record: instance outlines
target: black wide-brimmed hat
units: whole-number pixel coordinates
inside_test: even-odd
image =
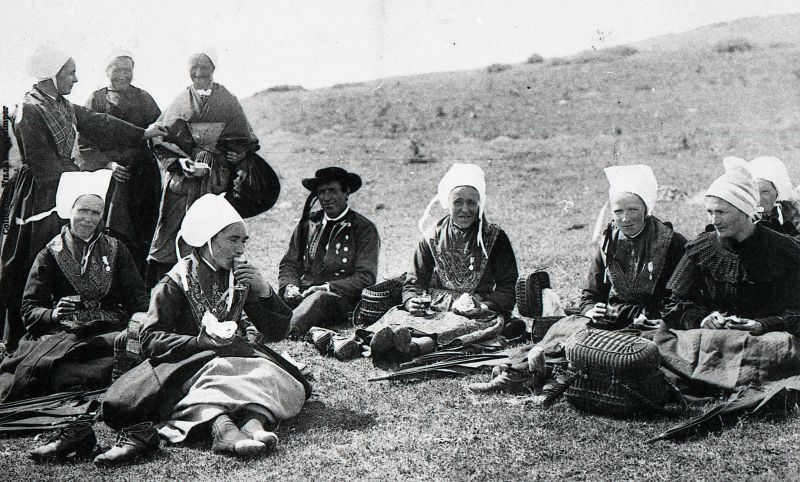
[[[362,185],[362,180],[357,174],[351,173],[340,167],[328,167],[317,170],[314,178],[306,178],[302,180],[303,186],[310,191],[315,192],[319,185],[323,183],[336,180],[342,182],[348,189],[350,193],[357,191]]]

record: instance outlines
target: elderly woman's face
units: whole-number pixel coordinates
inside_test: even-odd
[[[76,65],[73,59],[69,58],[68,60],[60,70],[56,76],[56,82],[59,95],[66,95],[71,93],[74,84],[78,82],[76,74]]]
[[[102,219],[104,211],[104,203],[102,199],[95,195],[83,195],[78,198],[73,205],[70,216],[70,229],[72,233],[82,239],[87,240],[93,236]]]
[[[114,90],[126,90],[130,85],[132,80],[134,63],[130,57],[117,57],[109,64],[106,70],[106,73],[111,85]]]
[[[244,254],[247,242],[249,238],[244,223],[238,222],[226,227],[214,236],[210,242],[211,248],[210,253],[215,263],[220,267],[226,269],[232,269],[234,259]]]
[[[464,229],[469,227],[477,220],[480,203],[480,197],[477,189],[471,186],[460,186],[453,189],[449,196],[449,203],[451,218],[454,224],[460,228]]]
[[[213,74],[215,69],[214,65],[208,57],[204,54],[195,54],[189,60],[189,73],[193,84],[196,89],[203,89],[203,90],[211,88],[213,83]]]
[[[638,235],[643,229],[645,225],[646,213],[646,206],[640,197],[631,193],[621,193],[614,196],[609,200],[612,213],[613,224],[620,229],[624,235],[630,237]]]
[[[717,233],[720,238],[732,238],[741,241],[749,234],[749,230],[752,223],[749,216],[728,202],[720,198],[713,196],[706,196],[704,202],[709,221],[714,227]]]
[[[763,213],[769,213],[775,205],[777,198],[777,191],[773,183],[765,179],[758,178],[756,180],[758,184],[759,194],[760,198],[759,203],[759,207],[763,208]]]

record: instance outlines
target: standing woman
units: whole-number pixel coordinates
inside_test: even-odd
[[[222,85],[213,81],[217,63],[216,53],[211,49],[205,49],[190,56],[188,63],[188,72],[192,83],[180,93],[159,118],[159,122],[174,130],[180,125],[188,123],[189,129],[207,126],[211,123],[224,125],[219,137],[222,142],[210,142],[214,145],[199,145],[195,137],[192,146],[183,146],[187,151],[179,153],[161,148],[156,149],[161,169],[164,174],[164,183],[158,221],[149,253],[146,282],[148,287],[153,287],[178,260],[175,250],[175,239],[185,213],[195,200],[207,193],[219,194],[225,192],[230,185],[229,180],[236,167],[248,154],[259,149],[258,141],[237,98]]]
[[[131,253],[141,276],[145,274],[146,260],[156,224],[161,188],[160,172],[152,153],[143,142],[134,146],[116,146],[111,149],[101,150],[82,135],[81,140],[84,162],[80,170],[92,170],[106,168],[113,170],[113,177],[106,208],[106,227],[112,236],[121,240]],[[124,49],[111,53],[106,69],[109,85],[93,92],[85,106],[97,112],[109,114],[143,128],[154,122],[162,113],[151,95],[145,91],[132,85],[134,62],[132,54]],[[92,166],[88,163],[90,157],[97,157],[101,164]]]
[[[2,207],[9,224],[8,232],[3,234],[0,246],[0,304],[5,312],[4,340],[8,351],[13,351],[24,332],[19,310],[27,275],[37,254],[58,233],[63,223],[54,212],[56,190],[61,173],[80,170],[75,161],[78,153],[77,132],[86,136],[102,148],[109,149],[119,145],[136,146],[144,139],[167,134],[162,128],[154,125],[144,129],[106,114],[99,114],[70,102],[65,97],[77,81],[75,62],[69,55],[51,46],[45,45],[38,48],[28,61],[27,72],[38,81],[26,95],[13,120],[13,127],[22,159],[22,165],[12,178],[3,193]]]

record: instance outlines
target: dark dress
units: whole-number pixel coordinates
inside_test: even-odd
[[[175,239],[185,213],[194,201],[206,193],[220,194],[231,187],[231,175],[235,175],[234,167],[227,161],[225,153],[219,149],[219,143],[213,146],[196,143],[193,151],[185,153],[195,161],[201,161],[210,165],[211,175],[203,177],[189,177],[185,175],[179,161],[180,155],[157,145],[155,151],[163,177],[163,191],[159,209],[158,220],[148,256],[148,271],[145,282],[149,287],[155,285],[178,260],[175,250]],[[177,119],[184,119],[191,126],[196,123],[225,123],[219,138],[234,146],[241,152],[256,152],[259,148],[258,140],[252,129],[237,98],[220,84],[213,83],[211,96],[199,96],[193,86],[187,87],[165,110],[158,120],[168,126]]]
[[[124,329],[132,313],[148,309],[148,295],[127,248],[117,240],[102,234],[87,242],[73,236],[67,226],[38,255],[29,274],[22,302],[22,317],[29,334],[21,339],[18,350],[0,365],[0,396],[3,402],[51,393],[69,388],[91,388],[104,387],[109,385],[113,358],[113,341],[119,330]],[[82,306],[74,317],[86,324],[79,330],[67,330],[64,325],[53,318],[54,307],[61,298],[80,294]]]
[[[157,161],[143,140],[138,146],[122,146],[102,151],[82,136],[82,156],[85,161],[80,170],[93,170],[106,168],[107,161],[113,161],[129,169],[132,178],[126,183],[119,183],[112,179],[106,203],[105,220],[108,233],[124,242],[133,257],[140,274],[144,276],[148,252],[155,228],[161,191],[161,180]],[[147,127],[157,119],[161,112],[154,100],[147,92],[134,86],[122,91],[111,90],[107,87],[95,91],[86,103],[86,107],[98,112],[109,114],[143,128]],[[99,162],[91,163],[92,158],[99,158]]]
[[[420,295],[427,290],[432,296],[432,306],[447,310],[461,293],[472,293],[491,310],[506,315],[511,313],[515,303],[515,286],[518,276],[517,262],[510,241],[504,231],[496,225],[484,222],[483,234],[484,244],[488,253],[488,260],[477,241],[476,223],[465,231],[451,224],[449,215],[441,219],[429,234],[419,242],[413,261],[413,271],[407,275],[403,288],[403,302]]]
[[[641,314],[651,319],[659,318],[661,309],[669,296],[669,291],[666,286],[676,266],[683,256],[686,239],[679,233],[673,231],[671,224],[662,222],[650,215],[641,234],[634,238],[628,238],[617,229],[607,228],[604,233],[603,243],[598,250],[590,267],[586,286],[583,290],[581,298],[581,314],[585,314],[598,303],[608,304],[612,313],[603,323],[610,328],[620,328],[628,325]]]
[[[3,214],[7,215],[10,227],[2,236],[0,247],[0,304],[6,310],[4,340],[9,351],[13,351],[24,332],[19,310],[26,279],[35,258],[48,241],[57,235],[64,222],[54,212],[42,219],[24,224],[17,222],[52,209],[55,205],[55,196],[60,176],[63,172],[80,170],[74,161],[75,129],[103,149],[110,149],[120,146],[136,146],[143,137],[143,129],[109,115],[96,113],[83,107],[72,104],[61,96],[54,99],[34,87],[26,96],[14,119],[14,131],[22,159],[22,165],[4,189],[2,199]]]
[[[304,387],[306,397],[310,396],[311,387],[297,368],[255,338],[257,333],[269,341],[280,340],[286,336],[292,312],[275,293],[263,298],[237,289],[228,307],[226,296],[220,296],[227,288],[229,272],[223,269],[213,270],[195,253],[183,259],[154,288],[147,317],[139,334],[142,354],[149,358],[118,379],[108,390],[103,403],[104,421],[115,430],[144,421],[163,422],[170,419],[175,405],[188,393],[196,373],[216,357],[266,358],[288,373]],[[238,336],[232,344],[211,350],[198,347],[196,338],[200,332],[202,316],[208,310],[220,320],[236,320],[239,326]]]
[[[800,245],[794,239],[757,224],[752,235],[741,242],[718,237],[716,233],[703,233],[686,245],[686,251],[667,286],[672,292],[672,298],[665,308],[663,318],[671,327],[685,329],[698,328],[702,320],[713,311],[755,320],[761,323],[765,331],[787,331],[797,336],[800,332]]]

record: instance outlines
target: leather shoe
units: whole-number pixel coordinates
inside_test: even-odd
[[[326,355],[330,354],[331,348],[331,341],[336,333],[330,329],[313,326],[309,331],[309,333],[311,340],[314,345],[322,355]]]
[[[373,334],[370,343],[370,350],[372,355],[384,353],[393,350],[395,346],[394,341],[394,332],[391,326],[386,326]]]
[[[29,454],[32,459],[36,461],[43,461],[49,459],[54,459],[63,458],[73,453],[80,457],[88,457],[92,454],[97,443],[96,435],[90,422],[77,422],[59,430],[47,438],[44,445],[30,451]]]
[[[337,335],[332,338],[331,345],[333,354],[338,360],[343,361],[353,359],[359,356],[362,352],[361,343],[353,337],[346,337]]]
[[[99,466],[114,466],[133,461],[150,454],[158,450],[160,443],[157,431],[152,423],[146,422],[128,427],[122,430],[118,435],[115,445],[104,453],[99,455],[94,459],[94,463]]]

